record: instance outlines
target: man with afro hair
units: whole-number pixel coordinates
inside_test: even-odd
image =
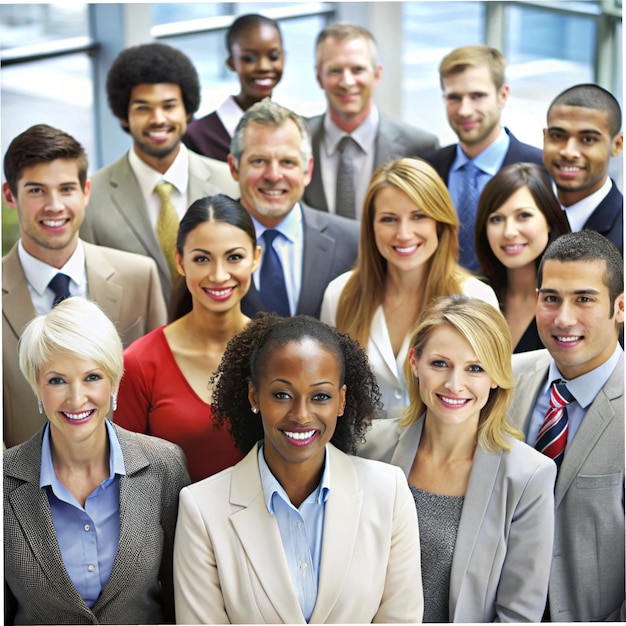
[[[118,160],[93,174],[90,203],[80,233],[85,241],[149,256],[156,260],[165,298],[169,299],[172,280],[175,274],[174,251],[178,222],[192,202],[202,197],[219,193],[239,197],[239,190],[225,163],[201,156],[187,149],[181,140],[193,115],[200,106],[200,82],[196,69],[188,57],[177,49],[161,43],[150,43],[124,49],[115,59],[107,75],[106,90],[111,111],[120,121],[122,129],[132,136],[132,148]]]

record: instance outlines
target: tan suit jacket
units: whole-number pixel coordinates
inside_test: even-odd
[[[151,223],[141,189],[128,160],[127,153],[116,162],[94,173],[91,179],[92,184],[90,197],[84,221],[80,230],[80,236],[85,241],[109,247],[152,257],[157,265],[165,300],[169,301],[171,285],[171,273]],[[223,193],[235,198],[240,197],[239,185],[231,176],[229,167],[226,163],[204,157],[189,151],[189,172],[188,195],[189,204],[202,197]]]
[[[588,407],[582,423],[566,449],[555,486],[555,536],[549,587],[550,618],[554,622],[626,621],[625,588],[625,529],[624,496],[625,491],[624,362],[623,355],[617,366],[594,401]],[[540,388],[546,382],[551,358],[547,349],[513,355],[513,365],[516,383],[515,392],[510,411],[510,421],[526,433]]]
[[[267,512],[255,448],[235,466],[184,489],[181,493],[174,560],[176,615],[178,623],[305,623],[288,568],[276,519]],[[346,455],[329,444],[330,493],[326,503],[318,594],[310,623],[421,623],[423,611],[418,524],[415,506],[404,476],[398,468]]]
[[[116,325],[125,347],[140,336],[166,323],[166,310],[155,265],[152,260],[142,256],[102,247],[83,242],[87,275],[89,297],[96,302]],[[24,442],[34,435],[46,422],[45,416],[38,413],[36,396],[19,369],[17,355],[17,344],[24,328],[36,315],[34,310],[25,276],[19,260],[16,244],[2,260],[2,325],[3,379],[3,429],[4,443],[8,447]]]

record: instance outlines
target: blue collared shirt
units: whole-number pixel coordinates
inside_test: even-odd
[[[549,405],[551,382],[557,379],[566,380],[568,391],[573,395],[574,399],[567,407],[568,427],[568,437],[566,449],[571,443],[582,422],[588,408],[595,399],[613,372],[623,354],[623,350],[618,343],[612,356],[602,364],[593,370],[569,381],[565,379],[559,371],[554,360],[551,360],[547,379],[540,390],[529,425],[526,440],[529,445],[535,446],[538,433]]]
[[[290,314],[294,315],[297,310],[301,290],[304,243],[304,228],[302,211],[299,202],[293,208],[274,229],[280,232],[282,236],[275,238],[273,246],[281,261],[289,302]],[[251,216],[254,224],[258,243],[264,250],[265,244],[262,236],[267,228]],[[256,288],[260,290],[260,265],[253,277]]]
[[[328,452],[326,447],[323,475],[318,486],[297,509],[292,504],[286,492],[270,471],[263,454],[262,444],[257,455],[264,496],[268,512],[276,517],[290,574],[305,620],[310,620],[317,598],[321,557],[325,509],[325,504],[330,491],[330,476]]]
[[[471,159],[480,171],[478,178],[478,188],[481,193],[484,188],[491,178],[500,170],[510,144],[510,138],[503,127],[496,141],[473,159],[469,158],[463,151],[460,144],[457,144],[456,156],[449,173],[448,180],[448,186],[451,197],[455,207],[459,205],[459,201],[463,186],[463,181],[459,170]]]
[[[110,576],[118,549],[120,518],[120,476],[125,475],[124,461],[120,445],[112,425],[105,420],[110,446],[110,475],[87,497],[84,508],[57,478],[53,467],[50,440],[50,423],[45,426],[42,444],[40,487],[46,490],[58,542],[65,567],[75,587],[87,605],[92,608]]]

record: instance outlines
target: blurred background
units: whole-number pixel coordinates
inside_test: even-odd
[[[502,120],[520,140],[540,147],[548,102],[564,88],[580,82],[595,82],[610,90],[622,105],[622,0],[496,1],[469,2],[453,0],[395,2],[283,2],[109,3],[85,4],[73,1],[44,4],[0,4],[0,145],[3,156],[12,138],[33,124],[44,122],[69,132],[83,144],[88,153],[91,172],[118,159],[131,143],[107,107],[104,83],[109,66],[122,48],[157,40],[179,48],[190,57],[198,69],[203,89],[199,117],[215,109],[227,96],[238,92],[237,76],[226,68],[225,31],[236,16],[246,13],[262,13],[279,21],[283,34],[286,57],[283,79],[273,93],[273,99],[307,117],[325,109],[324,95],[314,79],[314,43],[316,35],[328,22],[349,21],[367,27],[377,39],[384,77],[374,96],[379,107],[390,115],[438,134],[442,145],[457,141],[445,118],[437,70],[441,58],[456,46],[483,43],[501,49],[507,60],[507,80],[512,90]],[[3,255],[16,239],[15,212],[2,207]],[[622,158],[612,161],[611,173],[623,190]]]

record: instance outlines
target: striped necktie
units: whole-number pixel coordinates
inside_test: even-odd
[[[565,381],[556,380],[551,384],[550,401],[550,406],[545,415],[543,423],[538,433],[535,448],[547,456],[553,459],[559,468],[563,459],[568,436],[568,419],[566,406],[575,399],[567,389]]]

